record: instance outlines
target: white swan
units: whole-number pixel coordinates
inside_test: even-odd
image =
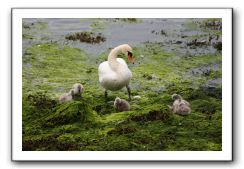
[[[128,93],[129,99],[131,99],[131,93],[129,85],[132,75],[132,74],[127,65],[125,61],[121,58],[117,58],[118,54],[122,53],[128,56],[129,61],[134,63],[134,60],[132,52],[132,48],[127,44],[122,44],[124,45],[117,46],[116,48],[112,49],[108,57],[108,61],[106,61],[100,64],[98,70],[99,77],[99,81],[102,87],[105,88],[105,98],[107,98],[107,90],[114,91],[115,91],[119,90],[126,86]]]

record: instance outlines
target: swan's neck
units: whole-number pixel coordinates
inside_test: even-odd
[[[113,49],[110,53],[108,57],[108,62],[110,66],[113,70],[117,70],[117,69],[119,66],[119,62],[117,60],[117,56],[120,52],[121,54],[121,48],[117,47]]]

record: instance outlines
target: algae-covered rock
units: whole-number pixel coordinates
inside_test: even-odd
[[[145,113],[138,115],[132,115],[130,119],[133,121],[153,121],[158,120],[165,121],[169,120],[172,113],[170,113],[170,111],[168,107],[164,105],[160,106],[159,105],[157,106],[149,107],[145,109]]]
[[[28,101],[31,102],[32,105],[36,107],[36,108],[40,110],[41,109],[50,109],[56,106],[57,102],[56,100],[51,98],[51,97],[47,95],[47,93],[40,92],[36,92],[36,93],[29,94],[27,97]]]
[[[34,92],[27,94],[23,95],[22,109],[23,113],[23,132],[31,132],[31,133],[35,131],[38,133],[38,131],[36,130],[38,127],[37,121],[41,118],[50,113],[52,110],[57,104],[57,100],[54,99],[50,97],[47,93],[43,92]],[[33,126],[27,126],[25,125],[29,125],[32,124],[36,126],[32,129]]]
[[[201,100],[203,99],[194,100],[192,103],[194,110],[202,113],[213,114],[217,111],[221,111],[221,105],[218,100],[212,98],[211,100],[210,98],[207,100]]]
[[[137,131],[137,130],[136,126],[131,126],[127,125],[127,126],[120,125],[118,126],[113,130],[111,130],[106,134],[111,135],[118,135],[132,133]]]
[[[73,134],[67,133],[69,134],[64,134],[58,137],[57,138],[57,147],[59,150],[63,150],[64,152],[64,150],[69,151],[77,149],[77,146],[75,138]]]
[[[44,119],[45,123],[43,125],[47,127],[50,127],[60,125],[77,122],[83,123],[86,122],[91,122],[89,123],[95,122],[95,120],[97,117],[96,113],[91,109],[90,105],[86,103],[83,101],[72,101],[67,103],[56,107],[53,111],[53,114],[51,114]]]
[[[106,104],[102,103],[104,104],[98,104],[93,107],[93,111],[94,110],[100,115],[110,114],[116,112],[114,107],[113,104]]]
[[[25,151],[42,150],[51,150],[53,149],[55,144],[57,143],[56,138],[59,135],[53,134],[41,134],[37,135],[33,135],[26,137],[23,138],[22,150]]]

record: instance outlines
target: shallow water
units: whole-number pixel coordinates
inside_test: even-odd
[[[51,19],[23,19],[23,23],[27,24],[35,24],[27,29],[28,34],[34,35],[34,39],[23,39],[23,46],[24,49],[34,43],[53,42],[57,42],[61,44],[68,44],[69,46],[81,49],[91,55],[98,55],[110,48],[113,48],[121,44],[127,43],[133,46],[143,45],[145,43],[160,43],[164,47],[166,51],[174,53],[180,56],[186,56],[210,54],[219,54],[216,49],[211,46],[191,47],[187,46],[187,43],[191,41],[191,36],[199,36],[204,38],[200,40],[206,40],[209,33],[194,29],[189,29],[187,24],[191,23],[203,21],[203,19],[141,19],[137,22],[132,22],[114,21],[114,19],[74,19],[66,18],[60,19],[55,18]],[[106,39],[105,43],[94,44],[82,43],[78,41],[69,41],[65,39],[65,35],[82,31],[89,31],[102,33]],[[97,22],[103,27],[101,28],[92,27],[92,24]],[[45,23],[46,27],[40,30],[40,27],[36,26],[40,23]]]

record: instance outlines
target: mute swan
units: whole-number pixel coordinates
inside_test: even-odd
[[[172,98],[174,101],[172,108],[171,106],[168,106],[172,109],[173,113],[184,115],[190,114],[191,110],[190,105],[186,100],[183,100],[181,96],[177,94],[174,94],[173,93]]]
[[[129,84],[132,76],[132,74],[127,65],[125,61],[121,58],[117,58],[118,54],[122,53],[128,56],[128,58],[129,62],[133,62],[134,64],[134,60],[132,52],[132,48],[127,44],[123,44],[111,50],[110,54],[108,56],[108,61],[106,61],[100,64],[98,70],[99,77],[99,81],[102,87],[105,88],[105,98],[107,98],[107,90],[114,91],[120,90],[124,87],[126,87],[128,92],[129,100],[131,100],[131,92]]]
[[[121,99],[118,97],[117,96],[114,102],[114,106],[119,112],[128,111],[129,111],[130,107],[130,105],[126,100],[122,99]]]

